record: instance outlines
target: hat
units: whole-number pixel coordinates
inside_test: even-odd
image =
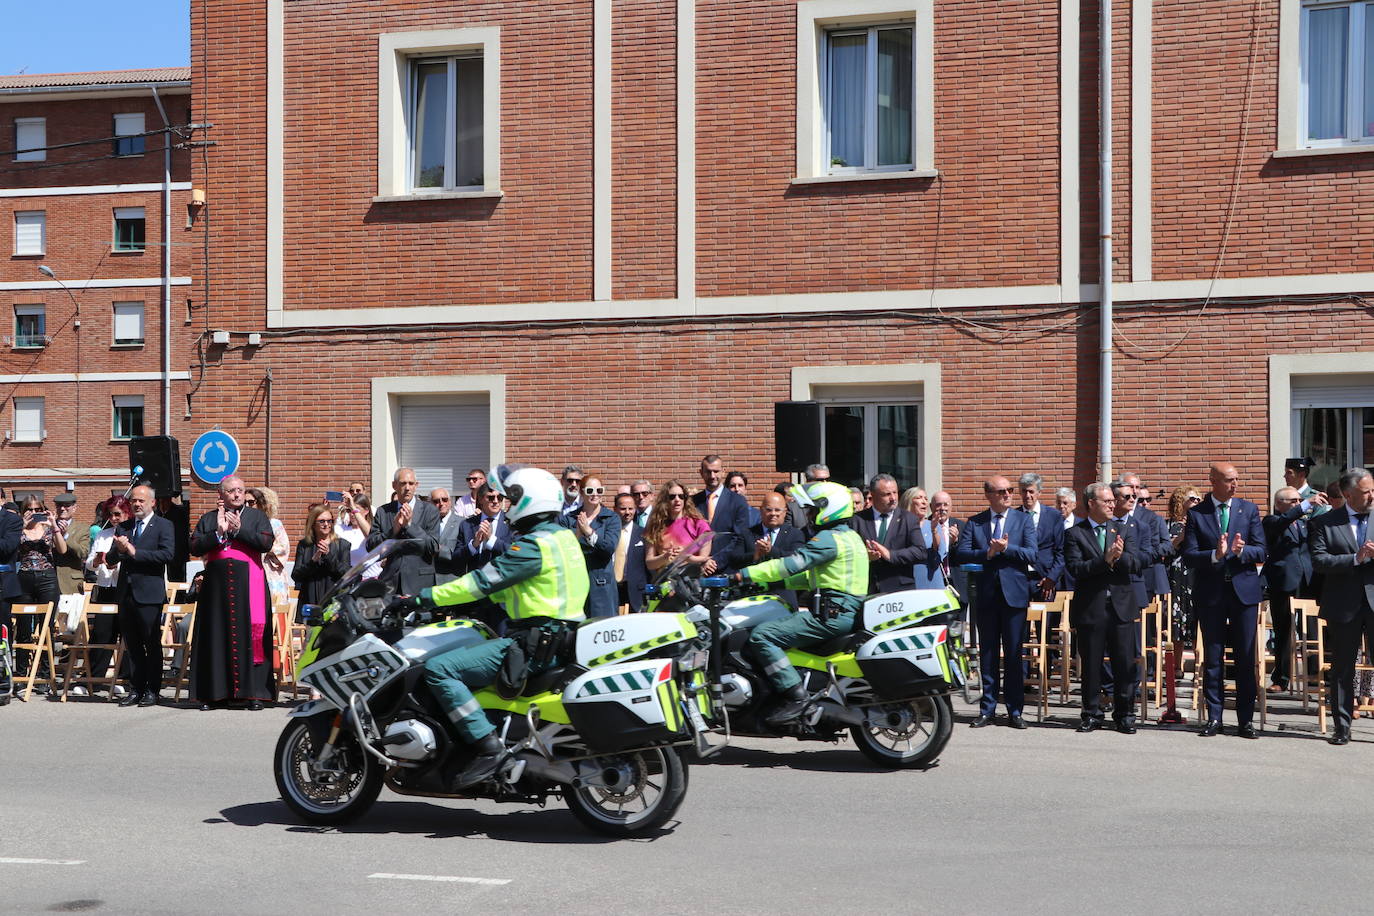
[[[77,496],[73,493],[60,493],[54,497],[53,501],[55,505],[74,505],[77,501]]]
[[[1315,466],[1315,461],[1310,457],[1296,457],[1285,460],[1284,468],[1302,471],[1306,471]]]

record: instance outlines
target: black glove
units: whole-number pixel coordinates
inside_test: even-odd
[[[412,611],[417,610],[426,606],[422,596],[396,596],[387,606],[384,611],[385,614],[400,617]]]
[[[745,580],[741,572],[736,572],[730,575],[730,580],[732,584],[737,586],[742,585]]]

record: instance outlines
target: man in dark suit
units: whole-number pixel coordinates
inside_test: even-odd
[[[913,568],[914,589],[941,589],[953,586],[957,592],[962,592],[960,572],[952,562],[952,555],[965,521],[951,516],[952,496],[946,491],[937,491],[929,496],[930,517],[919,521],[920,541],[926,550],[926,558]]]
[[[999,683],[1010,726],[1023,730],[1026,726],[1022,714],[1023,703],[1022,640],[1030,596],[1026,568],[1039,561],[1035,532],[1025,513],[1011,511],[1012,486],[1005,476],[986,480],[982,490],[990,508],[972,517],[961,531],[953,557],[957,564],[980,564],[981,570],[976,573],[976,613],[982,686],[979,716],[970,725],[977,728],[992,724],[998,700]],[[999,643],[1003,655],[999,661]]]
[[[749,508],[745,499],[724,486],[723,464],[719,455],[709,454],[701,460],[699,472],[705,488],[691,498],[700,515],[707,520],[714,534],[710,553],[715,575],[727,575],[747,564],[751,555],[748,518]]]
[[[4,508],[0,508],[0,623],[6,627],[10,644],[14,642],[14,629],[11,617],[11,601],[22,593],[16,567],[18,547],[22,538],[23,528],[23,521],[13,503],[7,503]],[[13,505],[16,511],[10,511]]]
[[[770,492],[763,497],[759,507],[760,523],[751,529],[753,553],[753,563],[790,556],[802,548],[806,542],[806,535],[791,524],[789,519],[788,500],[781,494]],[[781,583],[773,583],[769,589],[795,607],[799,604],[795,591],[783,587]]]
[[[1293,651],[1293,620],[1291,602],[1294,597],[1305,595],[1313,577],[1312,559],[1308,549],[1308,522],[1304,516],[1303,500],[1298,490],[1292,487],[1284,487],[1275,492],[1272,513],[1263,519],[1262,526],[1265,534],[1267,553],[1262,573],[1267,585],[1271,620],[1274,632],[1274,667],[1269,692],[1278,693],[1288,690]]]
[[[475,497],[476,513],[458,521],[454,562],[461,574],[487,566],[495,558],[505,553],[515,536],[502,510],[503,496],[485,483],[479,486]],[[504,632],[507,617],[503,609],[485,597],[464,606],[463,614],[487,623],[499,633]]]
[[[1148,487],[1137,474],[1130,473],[1119,476],[1121,480],[1132,487],[1135,499],[1130,515],[1139,527],[1143,536],[1147,528],[1152,530],[1150,543],[1142,543],[1140,549],[1147,562],[1141,569],[1141,578],[1144,584],[1147,601],[1157,596],[1168,594],[1170,589],[1166,565],[1163,561],[1172,554],[1172,546],[1167,523],[1152,507],[1153,497]]]
[[[1136,531],[1114,517],[1115,499],[1112,489],[1105,483],[1094,483],[1085,488],[1084,500],[1089,516],[1068,530],[1064,542],[1065,562],[1077,585],[1068,611],[1083,672],[1080,733],[1088,733],[1101,726],[1103,717],[1100,707],[1102,657],[1109,655],[1116,675],[1113,711],[1118,732],[1135,734],[1133,687],[1136,681],[1136,623],[1140,612],[1130,574],[1139,566],[1139,555],[1131,543]]]
[[[1210,495],[1187,513],[1182,550],[1183,561],[1195,570],[1192,599],[1204,640],[1205,665],[1203,686],[1209,717],[1199,734],[1207,738],[1220,732],[1224,703],[1224,677],[1223,652],[1228,645],[1234,652],[1238,735],[1245,738],[1258,738],[1252,723],[1257,688],[1254,662],[1258,605],[1263,587],[1256,566],[1265,559],[1265,541],[1259,510],[1253,503],[1235,496],[1239,476],[1232,464],[1218,461],[1209,467]]]
[[[107,565],[120,564],[116,589],[120,635],[128,652],[132,669],[130,693],[119,703],[120,707],[157,705],[162,677],[161,617],[166,598],[166,566],[175,558],[175,533],[170,522],[153,514],[155,499],[153,490],[147,486],[137,486],[129,494],[134,516],[119,526],[107,555]]]
[[[926,559],[926,549],[921,539],[920,522],[914,515],[898,506],[899,491],[896,480],[890,475],[880,473],[870,480],[871,505],[853,516],[851,524],[864,540],[869,556],[869,590],[871,594],[885,594],[914,588],[913,566]]]
[[[452,581],[467,571],[461,532],[462,524],[466,517],[460,514],[448,490],[443,488],[436,488],[430,492],[429,501],[439,510],[440,518],[437,534],[438,548],[433,562],[436,585]],[[479,508],[480,496],[473,496],[473,507]]]
[[[1056,590],[1064,565],[1064,548],[1065,528],[1062,515],[1058,511],[1039,502],[1039,497],[1043,483],[1042,477],[1034,473],[1025,473],[1017,480],[1022,504],[1020,510],[1030,516],[1036,533],[1038,559],[1027,571],[1033,597],[1045,600]]]
[[[418,595],[421,590],[435,584],[434,559],[438,552],[439,511],[434,505],[418,497],[416,476],[412,468],[398,468],[393,480],[394,499],[376,510],[367,542],[368,549],[374,549],[387,540],[413,540],[419,543],[418,552],[408,552],[390,557],[385,565],[396,578],[399,594]]]
[[[1331,653],[1331,710],[1334,721],[1332,745],[1349,744],[1353,713],[1355,659],[1361,639],[1374,639],[1374,530],[1369,523],[1374,501],[1374,479],[1366,469],[1358,468],[1346,472],[1339,478],[1345,506],[1325,513],[1310,522],[1309,543],[1314,570],[1322,575],[1321,614],[1327,625],[1327,646]]]
[[[642,609],[645,599],[644,588],[648,581],[648,573],[645,561],[644,529],[636,522],[638,501],[632,492],[618,494],[615,499],[615,512],[619,520],[613,559],[613,570],[616,580],[620,611],[638,612]]]

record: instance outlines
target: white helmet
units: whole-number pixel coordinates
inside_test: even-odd
[[[499,465],[488,474],[488,486],[507,497],[511,503],[506,515],[513,524],[543,514],[556,514],[563,504],[563,492],[558,480],[549,472],[538,468],[522,465]]]

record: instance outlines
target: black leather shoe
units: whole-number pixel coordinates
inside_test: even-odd
[[[122,708],[138,705],[142,697],[140,693],[132,690],[127,693],[125,697],[120,700],[117,705]]]
[[[1132,735],[1137,733],[1137,728],[1133,720],[1127,719],[1122,719],[1115,722],[1115,730],[1120,733],[1128,735]]]
[[[254,699],[248,703],[247,708],[250,711],[260,711],[264,708],[263,703],[259,700]]]
[[[1102,723],[1101,720],[1090,718],[1085,718],[1080,723],[1076,731],[1083,734],[1091,733],[1101,727]]]
[[[994,718],[992,715],[980,715],[970,723],[970,728],[982,728],[993,724]]]
[[[1238,726],[1236,734],[1240,737],[1253,740],[1258,739],[1259,735],[1252,724],[1247,723]]]
[[[1221,731],[1221,723],[1217,720],[1208,720],[1201,730],[1197,734],[1202,737],[1210,737],[1215,736]]]
[[[1008,725],[1014,729],[1023,730],[1027,728],[1027,725],[1021,713],[1011,713],[1009,717]]]
[[[1337,746],[1343,746],[1350,744],[1350,733],[1348,729],[1342,728],[1336,728],[1332,736],[1328,740],[1330,744]]]
[[[208,702],[204,702],[198,705],[199,711],[210,711],[212,707]]]
[[[138,706],[143,707],[149,707],[157,705],[158,701],[158,695],[151,691],[145,691],[138,697]]]
[[[451,784],[451,790],[456,792],[464,788],[486,780],[495,774],[505,753],[505,747],[494,734],[489,734],[473,747],[479,754],[471,760],[467,767],[455,776]]]
[[[800,717],[807,704],[808,696],[802,686],[799,684],[783,693],[777,706],[765,718],[765,722],[770,725],[777,725],[787,723]]]

